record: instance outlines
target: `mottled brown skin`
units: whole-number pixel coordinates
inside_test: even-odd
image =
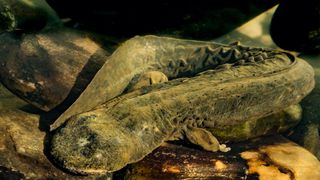
[[[219,144],[215,143],[211,132],[214,132],[214,127],[225,126],[234,126],[245,122],[251,119],[259,119],[280,111],[288,106],[296,104],[311,91],[314,86],[314,72],[309,64],[287,53],[269,50],[265,58],[261,58],[257,49],[251,49],[254,58],[247,57],[243,59],[244,54],[239,52],[239,58],[228,58],[228,63],[206,71],[189,78],[179,78],[163,83],[142,88],[109,101],[91,111],[73,116],[62,126],[57,130],[52,140],[51,153],[59,165],[71,171],[85,174],[110,172],[118,170],[130,163],[137,162],[158,147],[165,141],[172,139],[181,138],[184,134],[192,142],[213,151],[220,149]],[[174,71],[176,75],[182,72],[187,72],[188,68],[179,66],[179,70]],[[214,54],[213,59],[221,54]],[[254,135],[261,135],[266,132],[262,132]]]

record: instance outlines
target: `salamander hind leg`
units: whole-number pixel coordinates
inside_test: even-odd
[[[220,144],[216,137],[213,136],[212,133],[203,128],[194,127],[186,126],[183,130],[187,139],[192,143],[200,146],[204,149],[208,151],[214,151],[212,152],[220,151],[225,152],[230,151],[230,148],[228,146],[227,148],[225,144]]]
[[[153,84],[164,83],[162,82],[167,82],[168,80],[167,76],[163,73],[159,71],[149,71],[138,75],[133,78],[127,88],[126,92],[130,92],[136,90],[145,86],[149,86]]]

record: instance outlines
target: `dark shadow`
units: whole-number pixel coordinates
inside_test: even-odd
[[[25,179],[25,176],[21,173],[17,171],[15,171],[11,169],[9,169],[5,167],[0,166],[0,179],[3,180],[18,180]]]
[[[275,43],[280,47],[287,50],[303,52],[314,53],[320,53],[320,0],[309,0],[302,3],[300,2],[302,1],[283,0],[278,7],[274,14],[271,25],[271,35]]]
[[[93,0],[89,3],[72,0],[68,1],[58,0],[48,0],[48,4],[52,6],[62,18],[71,18],[75,23],[70,25],[79,28],[102,33],[121,38],[129,38],[136,35],[156,34],[161,35],[171,35],[175,37],[209,40],[220,36],[232,30],[253,17],[277,4],[280,0],[249,0],[239,1],[235,0],[223,1],[217,1],[203,0],[195,1],[191,0],[179,1],[157,1],[155,6],[154,2],[138,1],[129,1],[125,2],[119,1],[109,1],[106,6],[103,1]]]

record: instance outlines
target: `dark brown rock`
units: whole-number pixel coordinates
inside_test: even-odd
[[[87,33],[75,31],[70,29],[53,29],[37,33],[32,33],[26,34],[18,31],[11,33],[4,33],[0,35],[0,55],[0,77],[3,84],[14,93],[31,104],[45,111],[48,111],[54,108],[62,102],[68,97],[68,100],[72,102],[86,86],[94,75],[106,60],[113,48],[111,45],[103,49],[102,44],[97,41],[94,37]]]
[[[7,89],[1,84],[0,85],[0,108],[1,110],[8,109],[16,109],[25,107],[25,106],[29,104],[14,95]]]
[[[19,29],[26,31],[34,31],[39,30],[48,26],[58,26],[62,24],[59,18],[53,9],[47,4],[45,0],[32,0],[34,1],[22,0],[17,1],[15,0],[0,0],[0,32],[5,31],[11,31]]]

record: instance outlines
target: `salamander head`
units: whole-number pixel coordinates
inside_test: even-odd
[[[130,156],[130,149],[127,145],[135,146],[133,144],[127,143],[128,141],[119,128],[112,127],[108,122],[99,122],[99,118],[94,115],[84,116],[79,115],[71,117],[67,124],[57,129],[55,134],[51,141],[51,152],[50,152],[57,164],[74,173],[85,174],[99,174],[116,171],[120,169],[126,165]]]

